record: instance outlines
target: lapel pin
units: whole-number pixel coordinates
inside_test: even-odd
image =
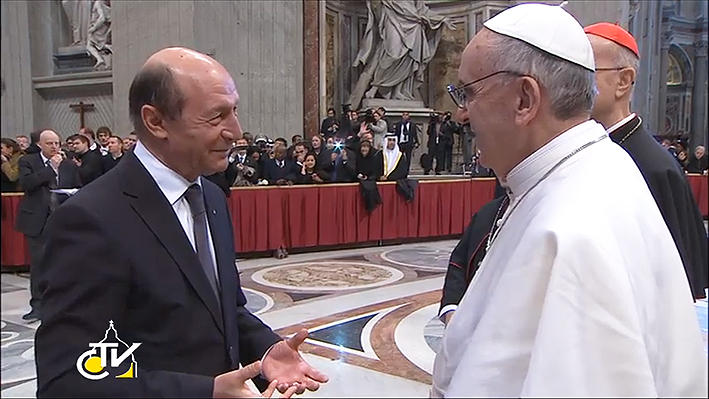
[[[215,215],[217,214],[217,211],[216,210],[212,210],[212,214]]]

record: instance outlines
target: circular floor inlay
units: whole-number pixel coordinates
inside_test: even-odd
[[[398,265],[434,271],[446,271],[452,250],[453,249],[441,249],[422,247],[416,247],[414,248],[389,250],[381,254],[382,258],[387,261]]]
[[[319,261],[294,264],[268,268],[256,272],[250,277],[257,283],[277,288],[313,291],[325,291],[369,288],[384,285],[403,279],[403,273],[395,268],[371,264],[353,262],[333,261]]]
[[[247,301],[246,307],[251,313],[255,314],[259,314],[267,311],[274,306],[274,300],[268,295],[259,291],[247,288],[241,287],[246,297]]]

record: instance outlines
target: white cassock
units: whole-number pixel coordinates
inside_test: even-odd
[[[506,184],[512,192],[511,201],[502,219],[510,218],[504,223],[447,328],[434,367],[432,397],[491,396],[553,396],[707,396],[707,359],[690,291],[679,254],[656,205],[636,165],[623,149],[606,137],[571,156],[520,201],[522,197],[548,170],[576,149],[606,134],[602,126],[589,120],[566,131],[517,165],[508,175]]]

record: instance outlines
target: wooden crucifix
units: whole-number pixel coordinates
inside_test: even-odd
[[[84,128],[85,126],[85,118],[84,116],[86,111],[90,111],[94,109],[94,104],[86,103],[86,104],[81,101],[77,104],[69,104],[70,108],[74,110],[78,110],[80,117],[80,125],[79,129]]]

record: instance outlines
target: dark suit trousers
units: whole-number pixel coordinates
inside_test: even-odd
[[[450,173],[452,169],[452,147],[446,146],[444,145],[439,148],[437,156],[436,167],[436,171],[439,172],[445,169]]]
[[[39,283],[42,273],[41,266],[42,262],[41,261],[45,248],[46,238],[43,230],[39,236],[32,237],[30,236],[25,236],[29,245],[30,259],[30,288],[31,294],[30,305],[33,311],[40,312],[41,315],[41,292],[39,288]]]
[[[404,153],[405,154],[407,159],[410,160],[412,159],[411,156],[413,149],[414,145],[413,144],[409,142],[404,142],[406,143],[400,143],[399,145],[400,151]],[[411,161],[410,163],[409,161],[409,169],[410,167]]]

